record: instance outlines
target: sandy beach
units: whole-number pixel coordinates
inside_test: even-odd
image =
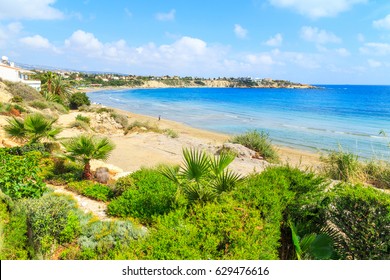
[[[148,131],[146,132],[134,132],[124,135],[122,131],[103,133],[107,136],[115,143],[116,147],[109,158],[106,162],[107,164],[118,167],[125,173],[132,172],[142,167],[153,167],[162,163],[175,164],[180,164],[182,160],[182,149],[186,147],[204,150],[214,155],[229,139],[232,136],[225,134],[194,128],[179,122],[164,119],[158,120],[158,117],[153,117],[111,108],[118,113],[127,116],[129,124],[135,121],[147,122],[153,126],[158,126],[161,130],[168,129],[175,131],[179,136],[174,139],[165,134]],[[319,155],[314,153],[278,146],[276,148],[283,163],[288,163],[294,166],[299,166],[303,168],[318,168],[319,164]],[[230,166],[231,169],[244,175],[254,172],[261,172],[269,163],[263,160],[247,157],[237,157]],[[75,120],[76,115],[81,113],[76,111],[59,117],[58,124],[65,127]],[[61,133],[60,137],[72,137],[82,132],[75,128],[68,128]],[[93,118],[97,114],[82,112],[82,114]]]

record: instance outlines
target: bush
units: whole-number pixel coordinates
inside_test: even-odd
[[[126,128],[128,125],[128,120],[127,116],[113,112],[113,113],[110,114],[110,115],[115,121],[116,122],[122,126],[124,128]]]
[[[179,136],[179,134],[175,131],[171,129],[165,129],[164,131],[164,135],[165,133],[168,137],[173,138],[178,138]]]
[[[129,251],[123,252],[121,258],[130,259],[171,260],[192,260],[196,259],[209,260],[224,260],[233,259],[237,260],[266,259],[278,259],[278,235],[275,235],[256,209],[250,207],[246,204],[233,200],[231,196],[224,195],[219,204],[209,203],[203,206],[199,204],[195,205],[188,214],[183,208],[158,217],[155,227],[148,237],[130,245]]]
[[[48,150],[45,146],[45,144],[39,143],[36,143],[32,144],[28,144],[21,146],[17,146],[10,148],[4,148],[3,150],[7,153],[11,155],[15,155],[22,156],[28,153],[33,151],[38,152],[41,154],[48,152]]]
[[[27,243],[27,234],[26,213],[21,208],[19,203],[14,203],[12,199],[0,192],[0,260],[24,260],[28,259],[29,255]]]
[[[77,109],[81,106],[85,105],[89,106],[91,103],[88,96],[87,96],[85,92],[77,92],[73,94],[72,94],[69,99],[69,105],[70,109]]]
[[[41,101],[31,101],[33,102],[29,102],[29,104],[30,106],[35,108],[38,109],[42,110],[48,108],[49,106],[47,102]]]
[[[372,161],[368,163],[363,167],[366,179],[369,183],[379,188],[388,189],[390,189],[390,163],[386,162],[378,161]]]
[[[29,243],[31,244],[36,258],[48,258],[53,252],[56,246],[57,245],[72,242],[79,235],[81,230],[76,211],[76,202],[73,200],[64,196],[53,194],[48,194],[39,199],[34,199],[25,201],[25,206],[27,218],[28,234]]]
[[[86,123],[86,124],[90,124],[91,119],[89,117],[81,115],[82,114],[78,114],[75,119],[78,121],[80,121]]]
[[[390,195],[369,187],[363,187],[358,185],[354,186],[340,184],[332,190],[331,197],[331,202],[328,211],[328,220],[334,225],[330,227],[336,241],[336,247],[339,254],[343,259],[352,259],[363,260],[374,259],[381,260],[390,259]]]
[[[157,125],[152,125],[147,121],[144,122],[138,121],[137,120],[132,123],[126,128],[125,133],[126,134],[130,132],[135,132],[133,131],[142,132],[151,131],[159,133],[161,132]]]
[[[90,260],[103,259],[114,259],[116,254],[120,252],[135,240],[145,235],[146,231],[136,226],[132,223],[128,221],[93,221],[86,225],[83,235],[79,237],[78,243],[80,247],[80,251],[76,257],[78,259],[86,259]]]
[[[113,196],[113,192],[108,186],[100,184],[95,182],[89,181],[82,181],[78,182],[72,182],[68,184],[67,189],[78,193],[87,197],[101,201],[109,201]]]
[[[0,149],[0,189],[6,194],[14,199],[27,198],[39,198],[46,191],[46,187],[42,179],[39,175],[40,171],[39,162],[41,155],[37,152],[30,152],[21,156],[8,154],[5,149]]]
[[[10,101],[15,103],[19,103],[23,102],[23,98],[20,96],[14,96]]]
[[[243,134],[233,137],[229,142],[240,144],[244,146],[257,152],[261,156],[265,159],[272,162],[276,162],[279,160],[279,156],[273,147],[269,138],[269,135],[263,131],[259,132],[256,130],[252,130],[254,131],[249,131]]]
[[[352,153],[340,151],[334,151],[330,152],[327,156],[321,158],[321,160],[324,164],[323,168],[326,175],[333,179],[337,180],[341,180],[345,182],[352,182],[361,181],[364,179],[362,169],[357,156]]]
[[[162,175],[161,175],[159,171],[151,169],[142,169],[130,175],[129,175],[134,181],[134,185],[128,189],[119,197],[113,200],[108,206],[107,211],[109,215],[123,217],[129,217],[129,216],[141,219],[141,221],[149,223],[152,221],[152,217],[156,215],[163,215],[173,209],[174,205],[174,197],[177,189],[176,185]]]
[[[71,182],[80,181],[82,177],[83,167],[79,164],[60,158],[50,158],[46,163],[43,168],[42,172],[46,181],[54,185],[65,185]]]
[[[121,177],[116,181],[114,186],[112,187],[115,197],[122,195],[126,190],[132,188],[136,188],[135,183],[135,179],[130,175],[122,177]]]
[[[307,234],[320,232],[325,222],[326,200],[324,190],[326,186],[323,179],[312,173],[301,172],[299,169],[286,166],[268,168],[263,173],[254,175],[247,178],[237,189],[234,193],[235,199],[243,203],[247,203],[251,207],[258,209],[260,216],[264,218],[265,224],[273,230],[269,230],[280,239],[279,257],[282,259],[295,259],[295,253],[290,226],[290,222],[299,225],[299,230],[298,235],[303,236]]]

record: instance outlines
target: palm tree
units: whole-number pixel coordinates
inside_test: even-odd
[[[63,79],[62,76],[56,76],[53,80],[51,86],[51,91],[50,91],[53,95],[58,96],[64,101],[67,101],[71,95],[69,83]]]
[[[39,142],[43,139],[55,140],[55,138],[62,130],[58,128],[53,128],[53,124],[54,124],[56,120],[52,120],[46,119],[43,115],[39,114],[32,114],[27,116],[24,120],[13,117],[13,118],[7,120],[9,124],[5,126],[4,129],[8,135],[14,138],[19,139],[23,141],[28,141],[28,144],[31,144]]]
[[[77,160],[81,161],[84,165],[83,176],[84,179],[91,180],[92,176],[90,162],[93,159],[106,160],[109,156],[111,152],[116,146],[107,138],[96,138],[90,135],[81,135],[70,139],[62,143],[66,149],[69,154],[66,156],[72,160]]]
[[[49,71],[45,73],[43,77],[43,82],[42,89],[50,93],[52,93],[52,85],[53,81],[57,75],[50,71]]]
[[[186,197],[190,202],[199,202],[204,203],[213,199],[223,192],[232,190],[238,182],[242,179],[241,176],[225,168],[234,160],[235,155],[228,153],[223,153],[218,157],[209,157],[204,151],[200,151],[193,149],[183,149],[184,162],[182,167],[166,167],[161,170],[161,173],[166,177],[176,183],[179,187],[179,191],[183,192]]]

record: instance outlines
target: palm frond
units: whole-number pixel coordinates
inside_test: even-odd
[[[213,201],[216,197],[216,193],[210,188],[206,186],[192,182],[189,182],[189,183],[183,186],[182,190],[188,200],[190,204],[193,203],[200,203],[204,204],[208,202]]]
[[[200,151],[193,149],[183,149],[184,165],[181,174],[184,177],[189,180],[194,180],[199,183],[201,179],[205,176],[209,174],[210,163],[210,159],[208,155],[204,151]]]
[[[173,182],[178,185],[180,184],[179,179],[179,171],[180,167],[178,166],[163,166],[160,171],[161,174]]]
[[[104,137],[106,138],[95,139],[97,138],[91,140],[94,142],[94,151],[93,158],[96,159],[106,160],[109,156],[111,152],[115,147],[115,144],[111,142],[108,138]]]
[[[211,165],[211,169],[215,176],[217,176],[235,159],[235,155],[232,153],[226,152],[224,152],[220,154],[219,157],[215,157],[211,160],[210,165]]]
[[[24,128],[24,121],[21,119],[20,119],[13,117],[14,118],[7,119],[8,125],[5,125],[4,128],[5,131],[10,137],[20,139],[26,139],[26,131]]]
[[[214,188],[217,193],[220,193],[229,191],[233,190],[238,183],[243,179],[239,174],[226,169],[227,170],[222,170],[222,173],[219,173],[217,177],[211,182],[211,186]]]

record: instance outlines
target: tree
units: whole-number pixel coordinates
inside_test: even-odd
[[[69,99],[70,95],[70,87],[67,81],[65,81],[61,76],[57,76],[53,79],[51,87],[52,88],[51,93],[57,96],[62,97],[60,98],[64,101],[66,101]]]
[[[39,114],[32,114],[27,116],[24,120],[13,117],[13,118],[7,120],[9,124],[5,126],[4,129],[8,135],[14,138],[24,141],[28,141],[28,144],[31,144],[39,142],[43,139],[55,140],[55,138],[62,130],[58,128],[53,128],[53,125],[56,121],[56,119],[52,120],[46,119],[43,115]]]
[[[73,94],[72,94],[69,99],[69,105],[70,109],[78,109],[80,106],[85,105],[89,106],[91,104],[89,99],[85,92],[77,92]]]
[[[242,179],[241,176],[225,168],[234,160],[235,155],[228,153],[221,153],[219,157],[210,157],[203,151],[198,151],[194,149],[183,149],[184,163],[182,167],[166,167],[161,170],[162,174],[174,182],[179,185],[179,191],[183,192],[190,203],[195,202],[199,202],[204,203],[210,201],[223,192],[232,190],[238,182]]]
[[[75,160],[81,161],[84,165],[83,178],[88,180],[92,180],[92,176],[90,162],[92,159],[105,160],[108,158],[111,152],[116,146],[107,138],[97,138],[93,136],[89,135],[81,135],[70,139],[62,143],[66,149],[68,153],[67,157],[74,161]]]

